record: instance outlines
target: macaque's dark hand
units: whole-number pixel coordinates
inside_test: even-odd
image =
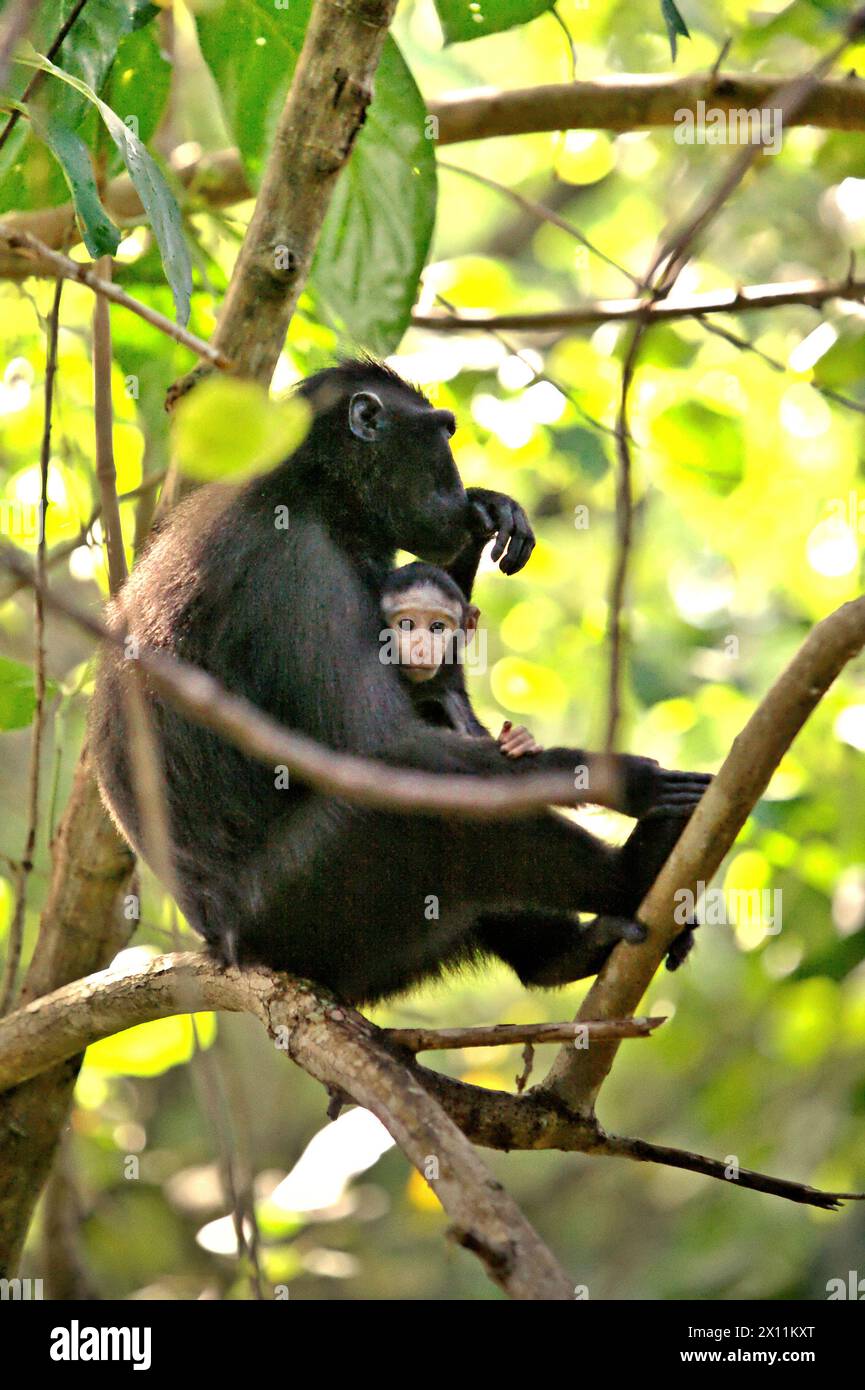
[[[470,505],[469,527],[475,536],[487,540],[496,535],[496,541],[491,554],[494,562],[500,562],[501,571],[507,575],[515,574],[525,566],[535,545],[535,537],[525,511],[516,501],[505,494],[478,487],[471,487],[466,490]]]
[[[631,755],[624,755],[618,760],[624,783],[622,809],[624,813],[637,819],[653,816],[672,816],[687,819],[692,813],[712,779],[710,774],[662,769],[655,760]]]
[[[498,745],[503,754],[511,758],[516,758],[539,753],[544,750],[536,742],[530,731],[524,726],[513,726],[510,721],[505,721],[497,740]]]

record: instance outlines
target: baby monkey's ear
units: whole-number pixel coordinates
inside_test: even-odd
[[[467,604],[464,622],[465,641],[467,646],[472,640],[477,628],[480,615],[480,611],[478,607],[472,604]]]

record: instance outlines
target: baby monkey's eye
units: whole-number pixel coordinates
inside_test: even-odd
[[[431,622],[429,631],[434,634],[443,634],[446,630],[446,625],[441,620]]]
[[[408,632],[413,630],[414,625],[412,620],[408,618],[401,619],[398,625],[400,630]]]

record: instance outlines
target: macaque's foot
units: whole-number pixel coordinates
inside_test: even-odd
[[[694,933],[698,924],[693,924],[685,927],[673,941],[667,953],[666,960],[666,966],[669,971],[675,971],[684,963],[694,944]]]
[[[615,946],[621,941],[636,945],[648,938],[648,930],[643,923],[629,918],[604,916],[597,918],[583,926],[574,923],[573,936],[567,947],[554,956],[548,956],[542,961],[534,961],[530,969],[517,970],[522,981],[526,985],[554,987],[564,985],[595,974],[601,969]]]

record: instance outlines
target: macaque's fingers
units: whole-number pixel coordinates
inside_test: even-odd
[[[496,524],[492,514],[485,504],[476,498],[472,498],[471,504],[473,511],[478,523],[478,529],[489,539],[496,533]]]
[[[501,566],[503,573],[510,575],[516,573],[525,566],[535,546],[535,537],[525,512],[517,503],[512,502],[513,535],[509,544],[507,553],[503,558]]]
[[[529,730],[524,728],[514,730],[505,738],[501,739],[501,747],[506,754],[511,757],[518,757],[537,754],[542,751]]]
[[[494,562],[498,562],[504,554],[511,540],[514,530],[515,520],[512,509],[508,509],[502,512],[498,519],[498,530],[494,546],[491,552],[491,558]]]
[[[533,534],[519,536],[515,536],[509,548],[508,554],[502,565],[503,572],[509,575],[515,573],[524,568],[535,546],[535,539]]]

